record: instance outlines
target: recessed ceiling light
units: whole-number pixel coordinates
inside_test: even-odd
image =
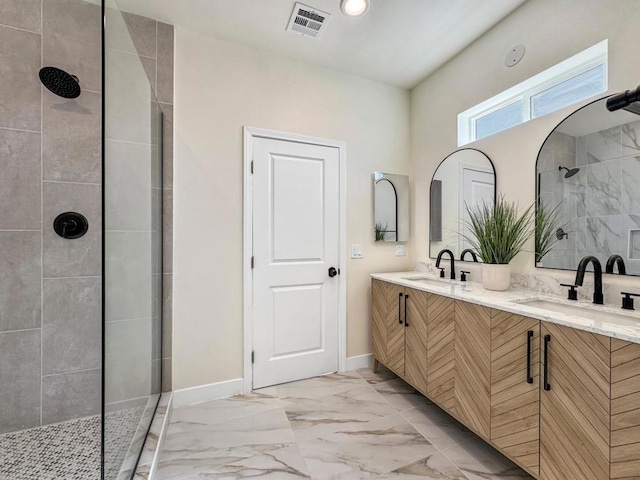
[[[341,0],[341,9],[343,13],[349,16],[359,16],[363,14],[368,10],[369,6],[369,0]]]

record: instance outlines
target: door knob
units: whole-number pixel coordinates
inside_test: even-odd
[[[329,277],[333,278],[334,277],[340,273],[340,271],[333,267],[331,267],[328,269],[328,273]]]

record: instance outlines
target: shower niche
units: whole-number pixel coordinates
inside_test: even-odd
[[[560,215],[560,223],[554,247],[536,263],[536,267],[575,270],[581,258],[588,255],[596,256],[604,266],[611,255],[618,254],[622,256],[626,265],[627,274],[640,276],[640,116],[625,110],[611,112],[606,109],[606,97],[593,102],[577,110],[557,125],[544,142],[538,154],[536,172],[538,209],[543,203],[545,208],[558,208]]]

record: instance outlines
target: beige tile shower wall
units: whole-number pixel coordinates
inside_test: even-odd
[[[640,9],[637,0],[529,0],[473,44],[433,74],[411,92],[411,144],[413,179],[413,227],[412,248],[415,259],[420,260],[428,258],[428,238],[429,186],[434,171],[441,160],[457,148],[456,130],[457,114],[605,39],[609,39],[609,88],[611,93],[632,88],[640,82],[640,62],[631,61],[637,50],[637,25],[640,20]],[[538,151],[548,134],[566,115],[574,110],[573,106],[526,123],[522,125],[467,145],[482,150],[490,156],[496,166],[498,190],[524,206],[533,203],[535,194],[535,168]],[[528,253],[521,254],[515,261],[515,270],[526,273],[556,273],[559,278],[570,280],[573,274],[547,270],[535,270],[533,264],[533,242],[529,242]],[[527,50],[523,61],[513,68],[504,67],[504,58],[509,49],[518,44],[524,44]],[[618,284],[622,282],[638,284],[638,280],[610,278],[606,282]]]
[[[163,183],[161,187],[163,195],[163,266],[162,277],[164,298],[163,303],[162,359],[158,358],[162,363],[162,391],[172,391],[172,312],[173,268],[172,264],[173,228],[173,90],[174,64],[174,27],[170,25],[149,18],[127,13],[122,14],[137,53],[155,93],[155,98],[163,114]],[[124,43],[121,48],[129,48],[129,44]],[[156,361],[154,353],[154,366]]]
[[[243,125],[346,141],[347,147],[347,242],[364,244],[364,260],[347,260],[348,276],[347,298],[348,356],[370,353],[369,272],[408,269],[412,264],[408,257],[395,257],[395,245],[374,245],[372,192],[372,171],[407,174],[409,170],[409,93],[404,90],[245,47],[209,38],[176,28],[176,121],[174,297],[174,337],[173,341],[174,387],[180,389],[242,377],[243,341],[242,245],[243,238]]]

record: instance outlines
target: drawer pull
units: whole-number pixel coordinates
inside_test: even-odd
[[[408,321],[407,318],[407,300],[409,297],[409,295],[407,293],[405,296],[405,306],[404,323],[405,327],[409,327]]]
[[[527,383],[532,384],[533,384],[533,378],[531,368],[531,343],[532,339],[534,336],[534,331],[530,330],[527,333]]]
[[[544,335],[544,390],[547,391],[551,390],[551,385],[549,384],[548,361],[548,357],[549,343],[551,340],[551,335]]]
[[[403,321],[401,313],[401,300],[403,296],[403,293],[401,292],[399,293],[398,308],[398,312],[399,324],[403,324]]]

